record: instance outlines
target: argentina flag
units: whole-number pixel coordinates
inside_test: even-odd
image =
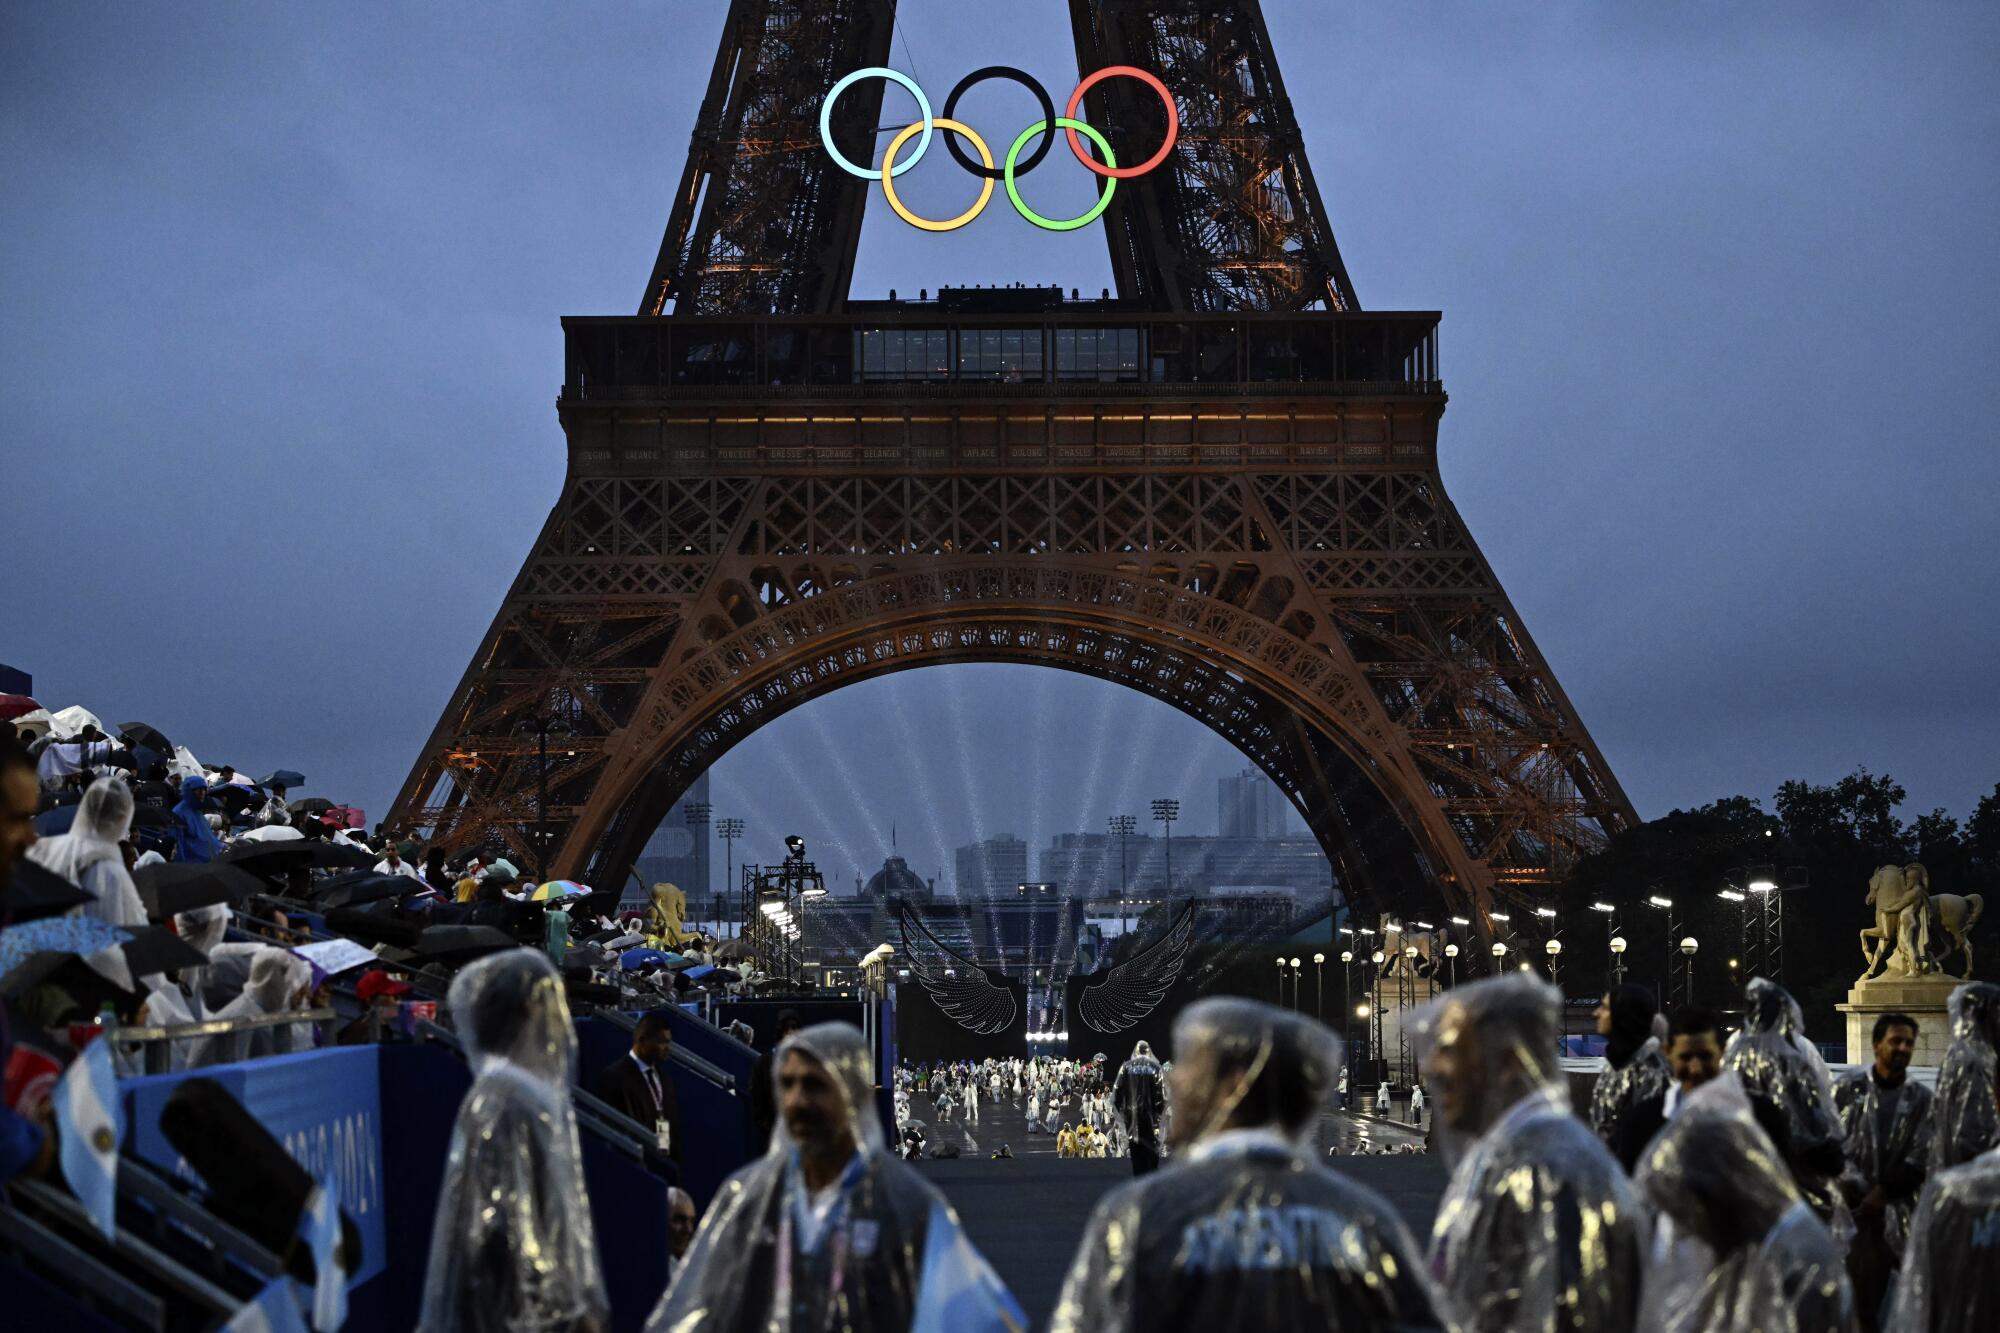
[[[947,1204],[934,1202],[927,1229],[917,1306],[909,1333],[1024,1333],[1028,1322],[1022,1309],[978,1250],[971,1244]]]
[[[317,1333],[333,1333],[341,1327],[346,1317],[347,1291],[347,1258],[342,1249],[342,1229],[337,1195],[332,1177],[323,1178],[309,1199],[302,1218],[303,1233],[313,1257],[316,1273],[311,1322]]]
[[[117,1161],[125,1129],[109,1039],[92,1040],[62,1076],[53,1096],[60,1136],[60,1164],[65,1181],[107,1239],[115,1238]]]

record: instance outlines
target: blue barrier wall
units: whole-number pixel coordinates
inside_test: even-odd
[[[681,1184],[705,1210],[723,1181],[746,1160],[747,1105],[741,1097],[721,1089],[686,1068],[670,1064],[666,1067],[679,1103],[682,1135]],[[630,1034],[615,1024],[593,1017],[577,1022],[580,1077],[586,1089],[594,1091],[598,1073],[625,1057],[630,1048]],[[715,1047],[724,1060],[712,1060],[737,1077],[740,1086],[747,1085],[750,1063],[736,1043]],[[681,1041],[681,1028],[675,1025],[675,1042]],[[710,1058],[690,1042],[692,1052]],[[712,1035],[716,1031],[703,1023],[700,1027]]]

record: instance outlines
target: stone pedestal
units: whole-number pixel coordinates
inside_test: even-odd
[[[1963,983],[1960,979],[1932,974],[1914,977],[1878,976],[1851,987],[1846,1002],[1836,1006],[1847,1018],[1847,1061],[1852,1064],[1869,1064],[1874,1059],[1872,1038],[1875,1021],[1884,1013],[1903,1012],[1917,1021],[1919,1028],[1912,1065],[1938,1066],[1950,1043],[1946,1003],[1951,992]]]

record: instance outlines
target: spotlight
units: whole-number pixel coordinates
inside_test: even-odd
[[[1557,914],[1554,909],[1545,907],[1538,907],[1534,909],[1534,914],[1545,919],[1553,919]]]
[[[803,858],[805,851],[805,843],[803,838],[797,835],[788,835],[785,839],[785,843],[790,855],[794,857]]]
[[[1746,894],[1733,889],[1724,889],[1718,892],[1718,897],[1730,901],[1740,903],[1746,901]]]
[[[1453,916],[1449,918],[1452,924],[1463,927],[1471,925],[1469,919],[1459,916]]]
[[[1434,929],[1431,923],[1422,921],[1416,921],[1411,924],[1424,931],[1429,931]]]
[[[1761,877],[1750,882],[1748,888],[1753,892],[1764,894],[1775,892],[1778,886],[1774,881],[1765,877]]]
[[[808,899],[819,899],[827,896],[827,890],[820,887],[812,887],[803,890],[801,897]]]
[[[1674,905],[1672,899],[1657,895],[1651,895],[1646,901],[1651,905],[1663,909],[1671,909]]]
[[[1357,1018],[1365,1019],[1369,1017],[1371,1011],[1370,1006],[1366,1003],[1361,1003],[1356,1006],[1355,1013]]]
[[[1505,923],[1510,921],[1510,914],[1498,911],[1488,912],[1489,919]]]

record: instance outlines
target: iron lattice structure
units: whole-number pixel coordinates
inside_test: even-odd
[[[773,233],[759,252],[731,225],[696,223],[666,269],[673,314],[565,319],[567,362],[559,413],[570,457],[563,493],[402,791],[390,821],[455,847],[485,841],[519,850],[540,815],[537,729],[551,725],[547,819],[559,832],[552,873],[621,883],[644,840],[695,776],[766,721],[851,682],[935,663],[1008,660],[1073,670],[1141,690],[1203,721],[1243,750],[1288,792],[1328,852],[1344,890],[1389,913],[1487,907],[1495,891],[1530,893],[1634,815],[1443,488],[1436,455],[1442,413],[1435,312],[1358,312],[1326,230],[1254,2],[1225,4],[1075,7],[1079,51],[1091,59],[1158,57],[1181,83],[1187,161],[1118,193],[1141,197],[1112,229],[1122,299],[1064,303],[1057,294],[941,292],[938,302],[850,302],[828,312],[826,282],[845,283],[862,199],[804,168],[780,171],[756,153],[704,157],[705,193],[755,202]],[[770,59],[769,26],[745,28],[745,14],[853,13],[851,0],[787,6],[738,0],[718,65],[738,102],[773,124],[804,125],[839,72],[797,52]],[[735,256],[814,254],[827,236],[848,248],[812,271],[746,269]],[[1198,206],[1213,181],[1263,182]],[[1222,160],[1199,136],[1236,137]]]

